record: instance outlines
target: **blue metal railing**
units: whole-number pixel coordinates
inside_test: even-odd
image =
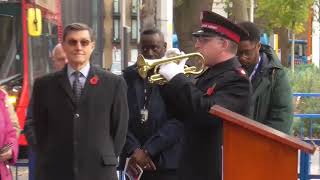
[[[309,154],[302,152],[300,152],[300,171],[299,176],[300,180],[320,179],[320,175],[310,174],[311,159]],[[320,145],[320,140],[318,139],[312,139],[313,131],[313,119],[318,118],[320,119],[320,114],[294,114],[294,117],[298,117],[302,119],[308,118],[311,119],[310,122],[310,126],[309,135],[310,139],[303,140],[309,143],[315,143],[316,145]],[[298,97],[298,96],[303,97],[320,97],[320,93],[293,93],[293,96]],[[300,133],[302,138],[304,137],[303,132],[303,126]]]
[[[310,97],[320,97],[320,93],[293,93],[293,96]]]
[[[300,154],[300,172],[299,176],[300,180],[320,179],[320,175],[318,174],[310,174],[311,159],[309,154],[302,152]],[[312,144],[314,143],[319,146],[320,144],[320,139],[315,139],[311,140],[304,140],[307,142]]]

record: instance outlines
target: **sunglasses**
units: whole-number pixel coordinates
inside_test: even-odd
[[[196,37],[193,37],[193,41],[195,42],[204,43],[202,44],[209,42],[209,41],[214,39],[223,40],[223,38],[218,36],[200,36]]]
[[[84,47],[88,46],[91,42],[90,40],[82,40],[78,41],[78,40],[71,39],[67,41],[67,44],[71,46],[77,46],[78,44],[79,42],[83,48]]]

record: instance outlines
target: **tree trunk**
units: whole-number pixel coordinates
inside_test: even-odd
[[[156,10],[157,0],[142,0],[142,3],[140,7],[140,28],[141,32],[144,30],[157,27],[156,26]]]
[[[179,48],[185,52],[185,53],[189,53],[194,51],[194,44],[192,40],[192,32],[193,32],[199,29],[200,25],[200,13],[205,10],[211,10],[212,6],[213,0],[184,0],[182,3],[175,7],[174,8],[174,28],[178,36],[179,44]]]
[[[249,21],[248,15],[248,11],[247,0],[232,0],[232,15],[228,18],[235,22]]]
[[[275,34],[276,32],[279,36],[279,45],[281,52],[281,61],[282,65],[286,66],[287,67],[289,66],[288,62],[289,52],[289,43],[288,32],[287,28],[283,27],[282,28],[276,29],[275,30]]]

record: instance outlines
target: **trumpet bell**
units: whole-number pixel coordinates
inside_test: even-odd
[[[148,65],[145,61],[145,57],[144,59],[143,55],[139,55],[137,58],[137,69],[140,76],[144,79],[147,77],[147,74],[149,70],[150,70]]]
[[[191,63],[196,65],[192,66],[186,66],[184,70],[186,75],[197,75],[202,73],[204,69],[205,64],[204,57],[199,53],[192,53],[188,54],[180,55],[176,56],[167,58],[157,59],[151,59],[153,60],[146,59],[141,55],[138,56],[137,61],[137,69],[140,76],[144,79],[149,75],[147,74],[151,74],[148,80],[149,82],[153,84],[157,84],[161,85],[167,82],[164,77],[158,73],[159,69],[162,64],[164,64],[172,62],[178,63],[183,60],[186,59],[190,60],[196,58],[196,61],[195,61]],[[153,74],[148,72],[152,69],[154,69],[154,70]]]

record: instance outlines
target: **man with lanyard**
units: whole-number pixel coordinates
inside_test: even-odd
[[[240,62],[250,75],[249,77],[252,84],[253,91],[251,108],[253,117],[252,118],[271,127],[284,132],[289,133],[292,122],[293,114],[292,96],[291,89],[284,67],[281,64],[278,58],[270,46],[260,44],[260,33],[258,27],[254,24],[250,22],[243,22],[238,24],[239,26],[248,31],[249,35],[248,37],[242,37],[239,45],[238,54]]]
[[[137,65],[135,64],[124,70],[123,76],[127,83],[128,87],[129,123],[126,143],[121,156],[120,169],[124,168],[126,158],[131,158],[128,164],[128,169],[136,174],[140,171],[138,166],[144,170],[141,180],[178,180],[176,172],[178,167],[178,163],[182,141],[183,133],[183,124],[168,114],[167,109],[160,94],[159,85],[150,84],[147,79],[142,79],[137,72]],[[166,52],[166,45],[162,32],[156,29],[147,29],[142,32],[139,47],[139,52],[147,59],[158,59],[163,57]]]

